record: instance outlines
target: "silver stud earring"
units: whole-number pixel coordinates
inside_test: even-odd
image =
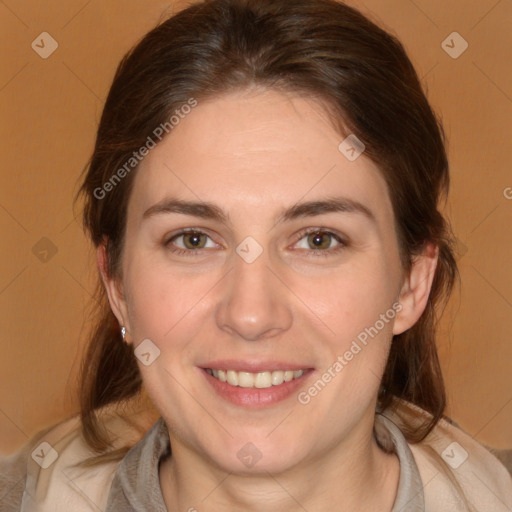
[[[123,325],[121,328],[121,331],[123,342],[127,341],[126,340],[126,329]]]

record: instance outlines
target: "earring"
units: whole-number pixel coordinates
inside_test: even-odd
[[[123,341],[124,342],[126,342],[126,329],[123,325],[121,328],[121,333]]]

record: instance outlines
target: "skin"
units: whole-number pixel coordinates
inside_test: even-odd
[[[351,163],[337,148],[343,139],[332,126],[320,104],[298,96],[271,91],[253,90],[227,94],[201,103],[140,163],[129,202],[125,243],[122,256],[122,276],[107,276],[104,247],[98,249],[98,263],[112,308],[135,348],[147,337],[161,350],[160,356],[149,367],[139,363],[146,390],[169,427],[173,455],[160,465],[160,484],[168,510],[238,510],[257,511],[392,510],[400,473],[397,456],[380,451],[372,435],[377,395],[393,335],[405,331],[417,321],[426,305],[437,260],[437,250],[428,244],[407,275],[401,267],[390,198],[379,168],[363,154]],[[299,403],[296,395],[262,409],[249,409],[229,403],[215,393],[197,368],[214,359],[233,358],[248,361],[283,361],[314,369],[299,390],[307,390],[349,347],[359,333],[376,322],[399,299],[403,309],[306,406]],[[337,195],[364,204],[373,213],[374,221],[357,212],[333,212],[276,223],[281,212],[299,202],[325,199]],[[168,197],[213,203],[226,212],[227,222],[174,213],[160,213],[144,218],[144,211]],[[264,251],[253,263],[246,263],[235,250],[248,235],[255,239]],[[308,228],[321,228],[344,238],[346,245],[326,235],[319,250],[301,233]],[[200,252],[191,248],[190,237],[172,238],[183,228],[194,228],[208,235]],[[262,458],[249,469],[236,455],[248,442],[256,446]],[[172,249],[189,251],[181,256]]]

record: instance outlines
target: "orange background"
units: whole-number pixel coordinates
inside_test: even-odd
[[[79,175],[90,156],[101,109],[119,59],[141,36],[176,9],[178,2],[127,0],[47,0],[6,0],[0,4],[0,21],[4,38],[1,50],[0,89],[2,158],[0,200],[1,253],[0,278],[1,343],[0,374],[0,452],[12,452],[36,431],[76,411],[76,371],[89,322],[87,312],[96,279],[92,253],[71,206]],[[512,198],[512,177],[510,154],[512,135],[512,2],[505,0],[455,1],[428,0],[367,0],[349,2],[402,40],[423,81],[433,106],[442,115],[449,140],[452,182],[448,212],[460,245],[461,289],[454,295],[443,321],[439,343],[449,396],[449,414],[474,437],[498,448],[512,447],[512,345],[510,335],[512,324],[512,286],[511,255]],[[455,30],[470,44],[467,50],[455,60],[444,51],[441,43]],[[47,32],[59,43],[56,51],[44,60],[30,45],[43,32]]]

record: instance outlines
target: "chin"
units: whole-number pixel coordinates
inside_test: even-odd
[[[260,434],[259,438],[255,438],[252,442],[250,436],[243,439],[232,440],[220,450],[216,444],[216,449],[210,452],[210,457],[218,467],[227,472],[247,476],[278,474],[291,469],[300,463],[303,458],[300,453],[304,450],[304,443],[297,441],[291,444],[289,436],[286,446],[281,440],[272,441]]]

